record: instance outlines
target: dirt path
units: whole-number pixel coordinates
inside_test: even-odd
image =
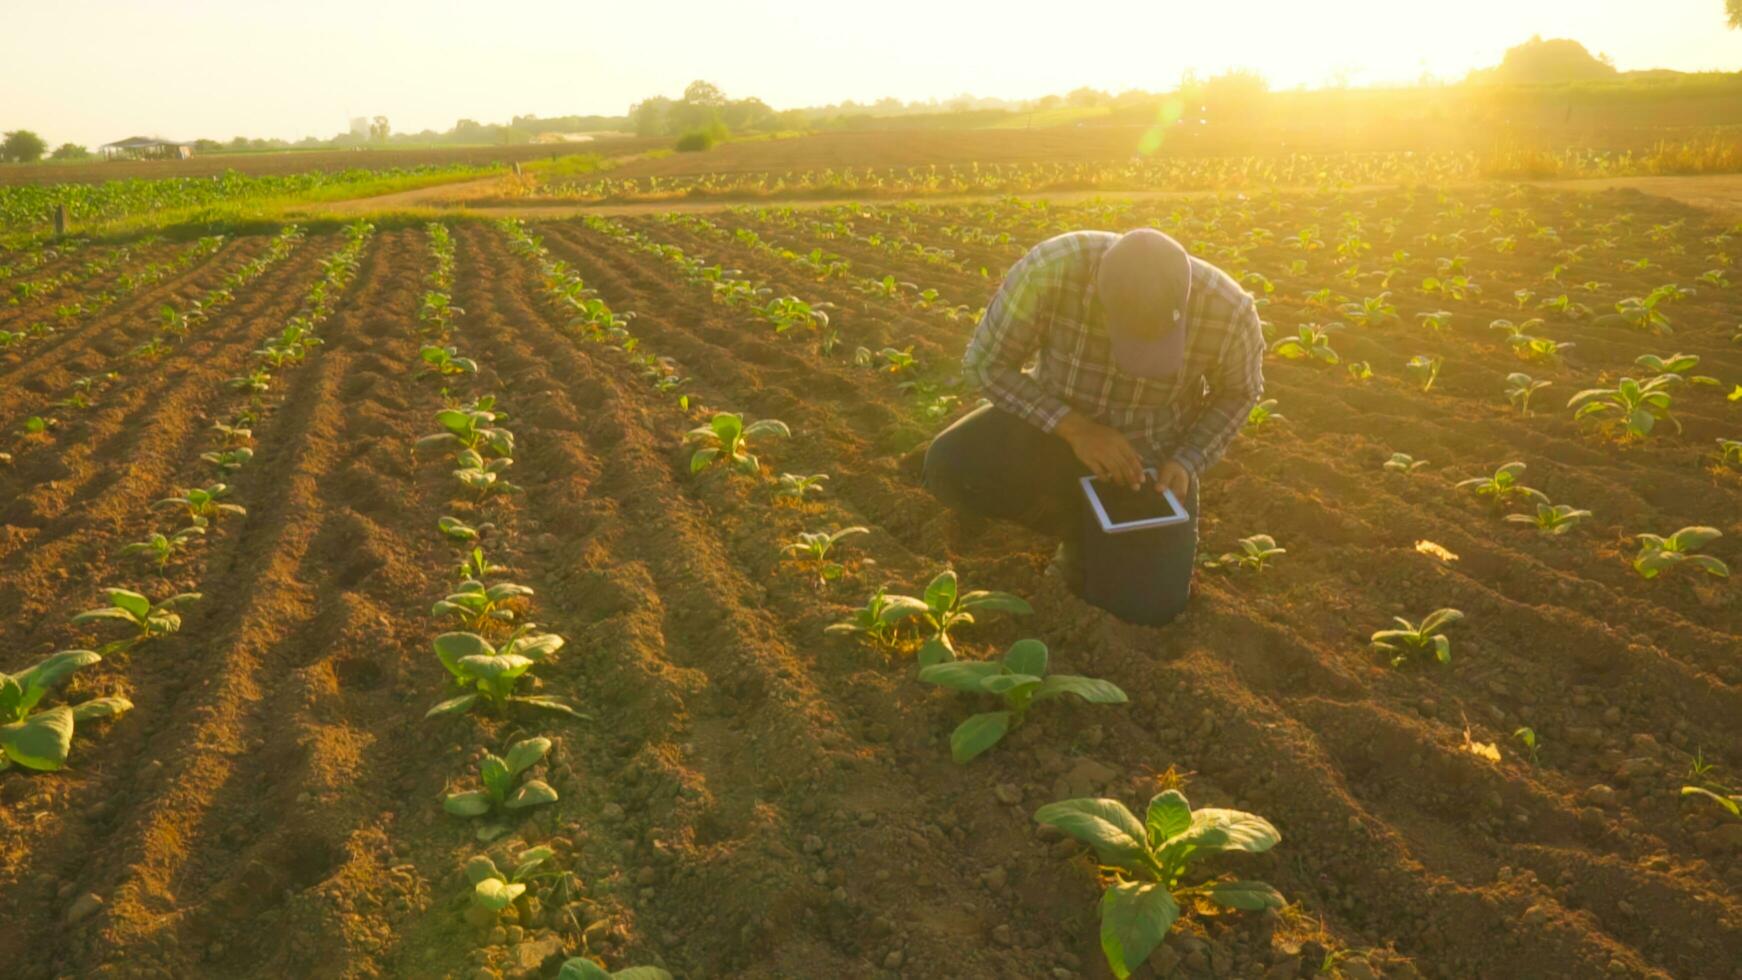
[[[301,214],[312,216],[350,215],[410,208],[441,208],[460,212],[527,219],[552,219],[592,214],[623,217],[663,213],[714,213],[754,204],[816,209],[868,200],[864,196],[675,200],[635,203],[583,204],[504,204],[487,201],[501,186],[500,176],[474,181],[428,187],[392,194],[314,205]],[[1619,189],[1635,190],[1719,213],[1742,215],[1742,173],[1694,176],[1662,176],[1533,181],[1531,185],[1553,190],[1601,191]],[[1065,204],[1104,198],[1140,201],[1213,197],[1222,191],[1138,191],[1092,190],[1047,192],[1020,195],[1023,199]],[[919,197],[927,204],[944,206],[996,200],[1007,195],[989,193]],[[1362,193],[1384,189],[1381,185],[1362,185],[1348,190]],[[1308,191],[1313,188],[1298,187],[1279,190]]]

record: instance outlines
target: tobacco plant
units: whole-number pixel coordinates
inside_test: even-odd
[[[201,454],[201,460],[214,466],[222,473],[231,473],[239,469],[252,460],[253,452],[251,448],[245,447],[210,451]]]
[[[1650,435],[1659,421],[1668,420],[1680,433],[1682,426],[1670,411],[1672,398],[1667,388],[1670,383],[1682,381],[1677,374],[1661,374],[1643,382],[1630,378],[1622,378],[1614,388],[1596,388],[1583,390],[1570,399],[1566,406],[1575,410],[1574,420],[1590,418],[1606,429],[1619,428],[1627,438],[1644,438]]]
[[[71,621],[76,624],[105,620],[123,621],[134,629],[133,635],[123,643],[123,647],[177,632],[183,623],[180,614],[174,611],[176,607],[202,599],[201,593],[181,593],[154,603],[142,594],[125,589],[111,588],[104,591],[110,606],[84,611],[74,616]]]
[[[946,569],[935,577],[927,586],[922,597],[899,595],[887,596],[888,604],[881,618],[893,626],[917,618],[929,632],[917,654],[919,667],[955,660],[955,654],[950,629],[976,622],[976,613],[1003,612],[1020,615],[1032,614],[1032,608],[1025,600],[1007,593],[983,590],[961,592],[955,571]]]
[[[1394,451],[1382,466],[1383,470],[1410,474],[1429,464],[1429,460],[1416,460],[1411,455]]]
[[[1026,639],[1015,642],[1000,661],[947,661],[924,666],[918,673],[919,680],[971,694],[997,695],[1004,701],[1003,709],[976,714],[961,723],[950,736],[951,752],[956,763],[965,764],[991,747],[1024,721],[1030,707],[1035,703],[1068,694],[1094,704],[1126,703],[1127,695],[1110,681],[1074,675],[1047,675],[1048,649],[1040,640]]]
[[[519,779],[526,770],[544,758],[553,743],[543,736],[522,740],[510,746],[503,757],[487,752],[479,765],[479,776],[483,789],[457,792],[444,797],[443,809],[450,814],[464,818],[473,818],[519,810],[556,802],[559,794],[541,779]],[[498,824],[486,824],[477,830],[479,840],[491,840],[507,829]]]
[[[1723,535],[1715,528],[1704,526],[1690,526],[1681,529],[1667,537],[1646,533],[1635,535],[1640,543],[1640,550],[1633,563],[1634,568],[1644,578],[1651,579],[1666,571],[1685,564],[1719,577],[1727,577],[1730,571],[1724,562],[1714,557],[1693,553]]]
[[[38,771],[61,770],[67,759],[77,723],[122,714],[133,705],[124,697],[98,697],[71,706],[61,705],[37,711],[43,697],[66,681],[74,671],[101,661],[100,654],[89,650],[62,650],[15,674],[0,673],[0,772],[16,765]]]
[[[480,536],[480,530],[471,526],[451,516],[445,515],[438,520],[438,528],[442,534],[452,540],[464,542],[477,540]]]
[[[1512,461],[1501,466],[1491,476],[1466,479],[1456,484],[1457,488],[1473,488],[1476,495],[1491,497],[1497,505],[1505,505],[1515,497],[1523,497],[1545,504],[1549,502],[1547,496],[1540,491],[1518,482],[1527,465],[1520,461]]]
[[[514,448],[514,437],[511,431],[495,424],[502,418],[502,414],[488,409],[445,409],[435,414],[444,431],[419,438],[414,447],[419,449],[443,447],[459,450],[488,451],[499,456],[511,456]]]
[[[829,479],[828,474],[816,474],[808,475],[785,473],[779,476],[774,492],[774,498],[799,503],[803,502],[808,494],[824,492],[822,484]]]
[[[724,463],[741,473],[754,475],[760,472],[760,462],[751,452],[750,440],[766,437],[790,437],[790,430],[785,423],[775,419],[762,419],[746,426],[741,414],[722,412],[716,414],[708,425],[698,427],[685,434],[686,443],[703,443],[691,456],[690,469],[692,475],[718,463]]]
[[[1439,375],[1443,362],[1442,357],[1425,354],[1412,356],[1406,364],[1405,369],[1420,385],[1423,392],[1431,390]]]
[[[429,367],[422,374],[444,377],[478,373],[478,366],[475,360],[459,355],[458,349],[453,346],[424,345],[420,350],[419,355],[420,360]]]
[[[1510,514],[1505,517],[1505,521],[1534,525],[1543,536],[1559,536],[1573,529],[1579,521],[1592,515],[1589,510],[1576,509],[1570,505],[1562,504],[1552,505],[1539,501],[1534,514]]]
[[[1144,964],[1178,919],[1182,907],[1200,899],[1231,909],[1254,911],[1282,908],[1284,899],[1271,885],[1257,881],[1216,879],[1186,884],[1187,875],[1205,856],[1232,851],[1263,853],[1282,840],[1273,824],[1255,814],[1224,808],[1192,808],[1183,793],[1171,789],[1152,797],[1142,821],[1115,799],[1071,799],[1038,808],[1034,819],[1090,846],[1095,851],[1106,888],[1100,901],[1102,950],[1115,977],[1124,980]]]
[[[493,493],[517,493],[522,490],[519,486],[506,480],[503,475],[513,463],[512,459],[505,456],[486,461],[475,449],[460,450],[455,459],[457,467],[451,472],[463,485],[476,492],[479,500],[484,500]]]
[[[1327,365],[1339,364],[1339,356],[1329,343],[1329,330],[1313,325],[1301,325],[1296,336],[1278,339],[1270,345],[1270,352],[1280,357],[1293,360],[1300,359],[1315,360]]]
[[[1551,382],[1535,380],[1530,375],[1519,372],[1514,372],[1507,375],[1505,393],[1510,403],[1517,407],[1522,415],[1528,417],[1532,415],[1529,405],[1532,394],[1551,385]]]
[[[1445,628],[1461,621],[1465,617],[1461,611],[1444,607],[1431,613],[1417,625],[1401,617],[1393,617],[1398,628],[1378,631],[1371,635],[1370,642],[1375,649],[1392,653],[1391,666],[1401,666],[1413,655],[1424,654],[1431,650],[1435,658],[1443,665],[1451,661],[1451,642],[1442,632]]]
[[[476,633],[450,632],[435,637],[434,648],[439,659],[465,693],[438,703],[426,712],[425,718],[463,713],[480,704],[498,713],[517,703],[580,717],[575,709],[559,698],[541,695],[517,695],[513,693],[517,681],[531,669],[563,646],[563,638],[554,634],[532,634],[518,632],[498,648]]]
[[[194,525],[201,527],[207,527],[222,515],[246,516],[246,509],[240,505],[225,502],[221,499],[228,495],[230,488],[221,482],[202,488],[191,488],[180,490],[176,495],[157,501],[154,506],[176,507],[185,511]]]
[[[870,533],[866,527],[854,526],[834,531],[800,532],[797,540],[782,547],[781,553],[812,564],[816,567],[819,581],[824,583],[840,579],[845,572],[845,565],[830,560],[830,553],[843,538]]]
[[[489,856],[481,855],[472,858],[466,865],[466,876],[473,886],[472,901],[474,905],[492,912],[499,912],[505,909],[526,891],[528,881],[546,875],[537,873],[539,867],[555,854],[550,847],[539,846],[521,851],[517,856],[514,868],[508,873],[503,873]]]
[[[146,539],[128,544],[121,549],[121,555],[142,555],[155,564],[161,574],[166,569],[167,565],[176,555],[191,546],[195,539],[205,535],[206,528],[197,524],[181,529],[168,536],[155,531]]]
[[[1254,572],[1262,572],[1271,560],[1287,553],[1285,549],[1277,546],[1273,536],[1258,534],[1238,540],[1239,551],[1224,553],[1215,559],[1204,563],[1204,567],[1213,569],[1217,568],[1242,569]]]
[[[482,632],[493,626],[511,624],[516,616],[510,605],[513,601],[534,594],[530,587],[510,582],[487,586],[476,579],[468,579],[461,583],[457,590],[432,606],[431,615],[435,619],[453,618],[465,629]]]
[[[1277,399],[1263,399],[1257,403],[1249,410],[1247,419],[1244,426],[1247,431],[1256,431],[1271,423],[1286,422],[1287,418],[1275,409],[1278,403]]]
[[[845,620],[827,626],[823,631],[827,634],[851,634],[861,636],[877,646],[888,645],[894,641],[895,622],[885,617],[892,605],[884,587],[879,587],[868,599],[864,606],[856,610]]]

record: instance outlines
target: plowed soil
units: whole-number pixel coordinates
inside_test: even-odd
[[[179,632],[81,672],[66,696],[125,693],[135,710],[80,730],[66,771],[0,774],[0,963],[34,977],[553,976],[559,952],[665,966],[681,977],[1101,977],[1096,880],[1080,851],[1035,829],[1033,809],[1067,796],[1110,795],[1135,806],[1179,780],[1194,804],[1249,808],[1276,823],[1284,839],[1271,853],[1219,866],[1273,883],[1293,904],[1281,914],[1190,915],[1139,976],[1736,977],[1742,958],[1742,822],[1678,792],[1696,756],[1732,785],[1742,760],[1742,604],[1732,583],[1681,569],[1647,583],[1632,571],[1633,534],[1709,523],[1726,533],[1705,552],[1742,566],[1742,472],[1716,462],[1716,439],[1742,438],[1736,289],[1699,285],[1722,220],[1638,194],[1575,195],[1478,189],[1067,207],[919,207],[709,215],[719,233],[647,216],[627,227],[806,300],[831,302],[842,346],[824,355],[813,333],[781,334],[664,261],[573,219],[528,227],[628,323],[637,355],[656,354],[687,378],[688,405],[654,389],[624,351],[582,338],[546,298],[541,271],[493,223],[455,221],[457,346],[480,366],[452,395],[497,394],[516,436],[515,497],[480,505],[414,443],[445,402],[439,382],[415,375],[429,237],[417,227],[380,230],[308,361],[277,376],[233,497],[248,507],[160,580],[118,552],[156,526],[151,501],[211,477],[198,458],[237,397],[223,385],[295,310],[338,238],[314,235],[152,368],[124,365],[136,315],[207,289],[265,240],[250,238],[57,340],[0,362],[7,421],[111,362],[125,370],[99,402],[0,466],[0,670],[105,638],[66,621],[110,586],[204,593]],[[1375,246],[1360,268],[1384,272],[1395,249],[1412,253],[1391,285],[1402,322],[1332,333],[1342,361],[1369,360],[1374,379],[1270,357],[1267,394],[1287,420],[1247,434],[1204,482],[1204,550],[1267,532],[1289,551],[1262,574],[1200,571],[1187,617],[1164,630],[1125,626],[1070,596],[1045,572],[1052,542],[948,514],[917,485],[918,453],[944,423],[851,352],[911,345],[927,377],[948,377],[974,322],[942,307],[980,308],[1023,248],[1064,227],[1174,226],[1197,252],[1261,272],[1277,285],[1264,314],[1283,333],[1338,317],[1302,296],[1324,286],[1359,299],[1382,286],[1340,280],[1334,251],[1351,212]],[[949,760],[949,731],[976,706],[914,680],[911,659],[822,633],[882,584],[913,594],[946,565],[970,585],[1022,594],[1036,612],[964,627],[958,645],[982,658],[1027,635],[1047,641],[1055,670],[1112,679],[1132,696],[1123,707],[1049,702],[1003,744],[965,768]],[[429,644],[458,553],[434,527],[444,513],[483,527],[488,557],[535,591],[527,615],[568,642],[535,682],[588,716],[422,717],[449,689]],[[555,742],[541,773],[562,798],[519,819],[493,849],[548,844],[562,873],[502,923],[466,914],[465,860],[487,847],[440,805],[445,792],[472,785],[477,756],[534,733]],[[1681,431],[1623,444],[1570,419],[1569,395],[1678,349],[1725,385],[1676,388]],[[1670,280],[1696,286],[1666,338],[1551,314],[1537,332],[1576,343],[1559,366],[1519,363],[1487,321],[1523,318],[1512,292],[1567,293],[1598,310]],[[690,472],[682,435],[718,409],[786,420],[794,437],[757,446],[769,473],[828,473],[827,491],[802,509],[773,502],[769,480]],[[1518,458],[1528,483],[1594,514],[1566,536],[1541,537],[1453,485]],[[1449,665],[1392,665],[1366,646],[1370,632],[1445,605],[1464,610]],[[862,524],[848,579],[820,587],[779,554],[798,532]],[[1465,300],[1424,296],[1414,286],[1455,253],[1484,291]],[[742,228],[800,256],[819,246],[851,265],[828,280],[733,237]],[[939,291],[940,304],[870,297],[852,284],[886,275]],[[1553,381],[1526,418],[1506,403],[1501,380],[1515,370]],[[1557,227],[1561,239],[1481,231],[1493,206]],[[1441,379],[1425,393],[1403,371],[1422,352],[1445,357]],[[1542,281],[1561,249],[1581,245],[1561,285]],[[1380,468],[1393,451],[1430,461],[1410,476]],[[1329,244],[1306,252],[1281,241],[1312,224]],[[949,250],[926,259],[889,243],[902,237]],[[1443,333],[1417,325],[1416,312],[1452,310]],[[1512,734],[1526,725],[1542,738],[1535,763]]]

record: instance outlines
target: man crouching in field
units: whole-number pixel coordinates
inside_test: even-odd
[[[1226,272],[1188,254],[1174,239],[1151,228],[1120,234],[1092,230],[1063,234],[1038,244],[1011,269],[969,342],[963,374],[991,400],[936,436],[924,459],[924,484],[938,499],[958,511],[1017,522],[1062,541],[1056,566],[1082,598],[1131,622],[1161,626],[1179,615],[1188,600],[1196,550],[1199,476],[1225,453],[1261,394],[1264,341],[1254,301]],[[1184,523],[1128,534],[1107,534],[1090,522],[1079,478],[1090,473],[1133,489],[1172,490],[1191,518]]]

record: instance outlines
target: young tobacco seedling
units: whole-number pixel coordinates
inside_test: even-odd
[[[222,473],[227,474],[239,469],[252,460],[253,452],[251,448],[245,447],[212,451],[201,453],[201,460],[214,466]]]
[[[1382,466],[1383,470],[1409,474],[1429,464],[1429,460],[1417,460],[1408,454],[1394,451]]]
[[[517,742],[509,747],[504,757],[488,752],[478,766],[483,789],[453,793],[444,798],[443,809],[454,816],[471,818],[529,808],[558,801],[558,793],[543,780],[535,779],[517,780],[526,770],[544,758],[553,744],[547,737],[534,737]],[[477,831],[479,840],[491,840],[507,829],[498,824],[486,824]]]
[[[613,972],[607,970],[592,960],[579,957],[573,957],[564,961],[557,975],[557,980],[672,980],[672,975],[663,969],[648,966],[630,967]]]
[[[1538,381],[1521,372],[1514,372],[1507,375],[1505,392],[1509,402],[1519,409],[1520,413],[1527,417],[1533,414],[1529,407],[1530,398],[1536,392],[1551,385],[1550,381]]]
[[[1590,511],[1574,508],[1570,505],[1562,504],[1554,505],[1538,502],[1535,514],[1510,514],[1505,516],[1505,521],[1534,525],[1543,536],[1556,536],[1564,534],[1576,526],[1579,521],[1592,515]]]
[[[462,582],[457,591],[432,605],[431,616],[438,619],[450,616],[466,629],[481,632],[496,624],[508,624],[513,622],[516,613],[509,605],[513,600],[534,594],[530,587],[514,583],[499,583],[488,587],[474,578]]]
[[[1183,793],[1172,788],[1153,797],[1141,822],[1119,801],[1112,799],[1076,799],[1047,804],[1036,811],[1034,819],[1090,846],[1095,851],[1106,888],[1101,901],[1101,945],[1112,973],[1123,980],[1147,960],[1180,916],[1181,905],[1201,898],[1230,909],[1258,911],[1283,907],[1283,897],[1264,882],[1218,880],[1186,885],[1185,876],[1201,858],[1227,851],[1263,853],[1282,840],[1279,831],[1264,818],[1242,811],[1218,808],[1192,809]]]
[[[825,488],[821,485],[829,479],[827,474],[806,475],[785,473],[779,476],[774,493],[776,499],[802,503],[810,493],[822,493]]]
[[[1738,467],[1742,467],[1742,440],[1725,439],[1720,437],[1717,441],[1719,448],[1719,462],[1724,465]]]
[[[485,557],[481,547],[473,547],[470,551],[455,568],[456,578],[463,583],[469,580],[479,580],[505,574],[509,571],[507,567],[490,563]]]
[[[1718,577],[1729,577],[1729,567],[1718,558],[1693,553],[1723,535],[1716,528],[1701,526],[1685,527],[1666,537],[1645,533],[1635,535],[1642,546],[1632,565],[1643,578],[1650,579],[1681,564],[1687,564]]]
[[[1456,609],[1442,608],[1431,613],[1417,625],[1401,617],[1393,617],[1399,628],[1379,631],[1372,634],[1369,641],[1375,649],[1392,653],[1391,665],[1395,667],[1403,665],[1412,654],[1424,653],[1431,649],[1436,659],[1443,664],[1451,661],[1450,640],[1440,632],[1447,627],[1463,620],[1464,613]]]
[[[1680,792],[1682,796],[1696,796],[1705,798],[1710,800],[1727,811],[1733,816],[1742,818],[1742,794],[1724,793],[1714,791],[1705,787],[1689,785],[1684,785]]]
[[[1285,549],[1278,547],[1272,536],[1260,534],[1238,540],[1240,551],[1225,553],[1212,561],[1204,563],[1206,568],[1237,568],[1261,573],[1270,561],[1276,557],[1287,553]]]
[[[480,501],[495,493],[517,493],[522,490],[519,486],[506,480],[503,475],[513,463],[512,459],[505,456],[486,461],[476,450],[467,448],[460,451],[455,458],[457,465],[452,474],[463,484],[476,492]]]
[[[1423,354],[1411,357],[1406,364],[1406,371],[1421,384],[1421,390],[1425,392],[1431,390],[1439,375],[1443,362],[1441,357]]]
[[[445,409],[435,414],[444,431],[418,439],[413,449],[442,447],[463,451],[470,450],[476,452],[487,450],[497,456],[511,456],[514,448],[513,432],[494,424],[502,417],[497,412],[481,409],[475,410]]]
[[[847,537],[870,533],[866,527],[853,526],[834,531],[800,532],[797,541],[785,545],[781,550],[782,554],[795,557],[814,564],[818,571],[819,581],[824,583],[840,579],[846,570],[842,563],[829,561],[829,557],[835,545]]]
[[[1659,375],[1675,375],[1693,383],[1714,386],[1721,384],[1715,377],[1689,374],[1701,361],[1700,355],[1673,353],[1666,357],[1650,354],[1641,355],[1635,359],[1635,364]]]
[[[452,540],[465,542],[477,540],[481,534],[479,530],[451,516],[443,516],[438,521],[438,528],[444,535]]]
[[[1253,406],[1249,411],[1245,426],[1246,431],[1256,431],[1271,423],[1286,422],[1287,418],[1275,410],[1278,403],[1276,399],[1263,399]]]
[[[883,620],[895,626],[911,618],[917,618],[930,628],[931,634],[923,643],[917,654],[920,667],[955,659],[950,630],[957,626],[974,623],[976,612],[1005,612],[1020,615],[1032,614],[1032,608],[1027,602],[1011,594],[984,590],[961,592],[956,572],[946,569],[929,582],[922,597],[899,595],[887,596],[888,604],[882,615]]]
[[[1630,378],[1622,378],[1614,389],[1597,388],[1581,391],[1568,401],[1568,407],[1576,409],[1574,419],[1594,418],[1604,427],[1620,426],[1627,437],[1642,438],[1650,435],[1659,420],[1669,420],[1679,434],[1682,429],[1681,423],[1670,412],[1671,396],[1667,389],[1668,384],[1684,380],[1677,374],[1661,374],[1643,382]]]
[[[686,434],[684,442],[705,444],[693,453],[690,463],[690,472],[695,474],[717,463],[725,463],[742,473],[754,475],[760,472],[760,462],[750,451],[750,440],[765,437],[790,437],[790,431],[786,423],[773,419],[762,419],[746,426],[741,415],[734,413],[722,412],[716,414],[708,425],[697,427]]]
[[[230,488],[224,483],[216,483],[204,488],[192,488],[180,490],[177,495],[157,501],[153,506],[165,506],[178,507],[186,511],[194,526],[207,527],[221,515],[246,516],[246,509],[240,505],[224,502],[220,499],[228,495]]]
[[[126,545],[121,550],[121,555],[142,555],[155,564],[161,574],[166,568],[168,563],[178,553],[187,549],[193,543],[194,539],[205,535],[206,527],[192,524],[170,535],[154,532],[146,539]]]
[[[1004,700],[1004,709],[972,715],[958,726],[951,735],[951,754],[956,763],[965,764],[1000,741],[1006,733],[1021,724],[1033,703],[1069,694],[1093,704],[1126,703],[1127,695],[1110,681],[1074,675],[1047,675],[1048,649],[1040,640],[1026,639],[1013,643],[1000,662],[982,661],[952,661],[936,663],[919,670],[918,680],[971,694],[997,695]]]
[[[133,705],[123,697],[99,697],[72,706],[60,705],[41,711],[36,710],[45,695],[60,685],[76,670],[101,661],[99,654],[88,650],[59,651],[17,674],[0,673],[0,772],[16,765],[39,771],[56,771],[63,767],[67,759],[76,723],[117,715],[130,709]]]
[[[1520,741],[1525,746],[1533,765],[1540,765],[1539,753],[1540,749],[1540,742],[1537,733],[1531,727],[1520,727],[1514,733],[1514,737]]]
[[[482,637],[472,633],[450,632],[435,637],[434,647],[440,661],[466,693],[438,703],[426,712],[426,717],[464,713],[482,701],[485,706],[500,712],[512,704],[521,704],[581,717],[577,711],[560,699],[548,696],[522,696],[513,694],[515,683],[535,665],[562,647],[564,640],[555,634],[530,635],[518,633],[498,648]]]
[[[1522,485],[1519,481],[1527,465],[1520,461],[1511,461],[1499,467],[1492,476],[1466,479],[1456,484],[1457,488],[1473,488],[1478,496],[1489,496],[1498,505],[1505,505],[1515,497],[1524,497],[1546,505],[1550,501],[1541,491]]]
[[[466,864],[466,874],[473,887],[472,902],[479,907],[496,913],[504,910],[526,891],[526,882],[542,875],[536,874],[538,868],[554,855],[552,848],[540,846],[521,851],[516,858],[516,865],[510,873],[503,873],[488,856],[480,855],[473,858]]]
[[[1329,343],[1329,330],[1313,325],[1303,325],[1298,328],[1297,336],[1280,338],[1269,346],[1270,352],[1280,357],[1293,360],[1303,359],[1315,360],[1327,365],[1335,365],[1341,360]]]
[[[175,595],[154,604],[145,595],[125,589],[112,588],[104,591],[110,606],[84,611],[74,616],[70,622],[77,624],[102,620],[116,620],[129,624],[137,631],[124,645],[129,645],[178,632],[182,623],[181,615],[173,610],[178,606],[202,599],[201,593],[184,593]]]
[[[848,619],[825,627],[824,634],[852,634],[862,636],[878,647],[887,645],[893,641],[894,623],[885,617],[890,605],[890,597],[886,595],[885,587],[879,587],[868,599],[864,606],[854,611]]]
[[[420,350],[419,355],[421,361],[430,367],[420,374],[428,376],[446,377],[477,373],[478,366],[475,360],[460,356],[457,347],[450,346],[424,345]]]

